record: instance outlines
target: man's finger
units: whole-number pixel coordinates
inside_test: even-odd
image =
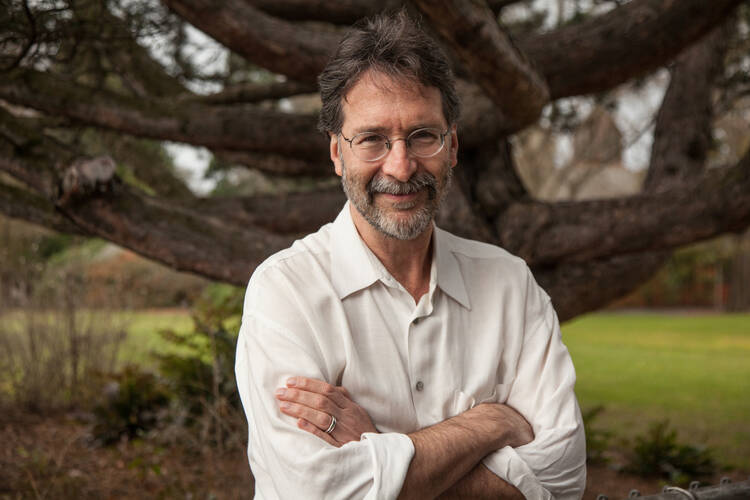
[[[284,401],[279,404],[281,412],[292,417],[301,418],[315,425],[319,428],[323,430],[327,429],[331,423],[331,414],[313,409],[299,404]]]
[[[336,447],[341,447],[341,444],[336,441],[331,435],[324,432],[317,427],[317,426],[302,418],[300,418],[297,423],[299,428],[313,434],[319,438],[323,440]]]
[[[341,408],[336,403],[326,396],[313,392],[309,392],[305,390],[290,388],[281,388],[276,391],[276,399],[297,403],[321,411],[328,413],[338,412]]]
[[[300,389],[322,395],[328,398],[342,408],[347,404],[348,400],[339,388],[324,381],[312,378],[298,376],[296,377],[292,377],[287,380],[287,387]]]

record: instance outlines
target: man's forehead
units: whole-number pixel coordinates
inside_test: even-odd
[[[429,91],[420,81],[415,78],[404,76],[394,76],[372,69],[364,72],[349,89],[345,96],[345,101],[356,87],[366,86],[371,89],[375,89],[384,94],[410,94],[414,96],[420,96],[424,97]]]
[[[443,121],[442,100],[439,90],[435,87],[427,87],[421,84],[418,80],[405,77],[395,77],[373,70],[369,70],[363,74],[344,96],[342,109],[345,122],[348,114],[363,117],[372,114],[377,114],[383,106],[390,108],[396,108],[400,104],[412,105],[416,114],[413,118],[418,121],[424,121],[428,122]]]

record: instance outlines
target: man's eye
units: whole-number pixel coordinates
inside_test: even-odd
[[[382,136],[375,134],[367,134],[369,135],[364,135],[356,137],[355,145],[372,146],[383,142]]]
[[[426,129],[424,130],[418,130],[412,133],[410,137],[411,140],[424,141],[433,141],[438,139],[438,135],[435,131]]]

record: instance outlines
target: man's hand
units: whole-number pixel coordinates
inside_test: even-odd
[[[505,446],[516,448],[533,441],[534,435],[532,428],[525,418],[514,409],[504,404],[498,403],[483,403],[462,414],[473,424],[486,430],[488,435],[494,436],[495,449],[499,449]]]
[[[323,381],[304,377],[292,377],[286,381],[286,388],[280,388],[275,393],[281,412],[298,419],[297,423],[299,428],[311,433],[332,445],[338,447],[350,441],[359,441],[362,433],[369,432],[378,432],[366,411],[352,400],[346,388],[339,386],[334,386]],[[329,434],[325,432],[329,427],[332,421],[332,415],[336,420],[336,425],[333,431]]]

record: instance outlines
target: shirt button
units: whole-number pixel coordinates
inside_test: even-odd
[[[420,321],[420,318],[415,318],[412,322],[413,325],[417,325]]]
[[[418,391],[422,391],[424,387],[424,385],[422,381],[418,381],[416,384],[416,390]]]

